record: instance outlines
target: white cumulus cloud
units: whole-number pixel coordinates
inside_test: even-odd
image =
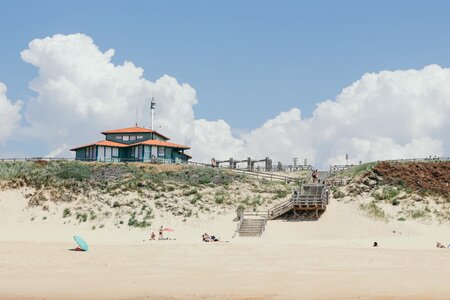
[[[0,81],[0,144],[5,142],[12,132],[14,128],[18,126],[21,119],[20,111],[21,107],[21,102],[12,103],[12,101],[8,99],[6,95],[7,89],[5,84]]]
[[[99,131],[134,125],[137,110],[139,125],[149,125],[149,100],[154,93],[157,99],[156,130],[172,138],[173,142],[192,145],[191,153],[196,161],[207,161],[212,157],[223,159],[231,157],[242,159],[247,157],[260,158],[268,156],[277,161],[290,162],[293,157],[306,158],[317,165],[324,166],[329,163],[345,163],[345,154],[349,154],[351,162],[366,161],[403,157],[413,157],[448,154],[450,149],[450,69],[431,64],[419,70],[384,71],[377,73],[369,73],[341,91],[335,100],[328,100],[318,103],[311,117],[303,118],[299,108],[293,108],[274,117],[255,129],[238,136],[233,136],[232,129],[225,120],[195,119],[194,106],[198,102],[195,89],[188,84],[178,82],[176,78],[166,75],[153,82],[144,78],[144,70],[127,61],[117,65],[111,62],[115,50],[101,51],[89,36],[83,34],[57,35],[31,41],[29,47],[21,53],[23,60],[37,67],[40,73],[29,85],[38,95],[29,101],[26,111],[26,118],[34,134],[48,143],[52,155],[64,153],[68,145],[73,146],[101,139]],[[0,108],[3,102],[17,109],[20,105],[12,105],[2,94],[0,89]]]

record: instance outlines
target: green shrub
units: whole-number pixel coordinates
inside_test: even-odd
[[[216,195],[214,198],[214,202],[217,204],[223,204],[225,199],[225,196],[223,195]]]
[[[194,199],[191,199],[190,203],[193,204],[194,204],[201,200],[202,199],[202,195],[198,193],[192,198]]]
[[[136,219],[136,214],[134,213],[132,213],[128,221],[128,226],[133,227],[143,228],[151,226],[151,222],[149,222],[145,219],[140,221]]]
[[[353,166],[350,170],[350,176],[353,178],[362,173],[367,172],[372,170],[373,168],[377,163],[378,162],[370,162],[372,163],[360,164],[362,165]]]
[[[287,197],[289,192],[286,190],[278,190],[280,189],[276,190],[275,194],[273,198],[274,199],[278,199]]]
[[[392,200],[400,194],[400,191],[394,187],[386,186],[381,191],[373,192],[372,195],[376,200]]]
[[[85,213],[77,213],[76,218],[78,220],[80,221],[78,222],[86,222],[88,217],[87,218],[87,214]]]
[[[236,212],[240,212],[245,210],[245,206],[243,204],[239,204],[237,208],[236,207]]]
[[[183,192],[183,196],[189,196],[195,194],[199,193],[198,192],[197,189],[193,189]]]
[[[199,184],[203,184],[203,185],[211,183],[211,178],[209,176],[205,175],[203,175],[200,179],[199,177],[199,181],[198,179]]]
[[[371,202],[368,204],[360,204],[360,209],[366,212],[367,215],[373,218],[378,219],[385,219],[386,217],[386,216],[384,212],[381,208],[377,206],[375,202]]]
[[[334,188],[332,192],[333,196],[333,198],[338,199],[343,198],[347,195],[339,189]]]
[[[411,211],[410,214],[411,218],[414,219],[422,218],[426,217],[426,212],[422,210],[413,210],[415,211]]]
[[[63,212],[63,218],[65,218],[71,215],[71,212],[69,208],[65,208]]]
[[[72,162],[68,163],[63,163],[60,165],[60,169],[56,174],[57,177],[63,179],[73,179],[78,181],[82,181],[86,180],[90,178],[91,172],[90,168],[86,165],[78,162]]]
[[[97,218],[96,214],[92,211],[90,211],[90,214],[89,219],[92,220],[96,219]]]
[[[261,205],[262,201],[262,199],[261,195],[256,195],[258,196],[253,197],[252,202],[251,200],[250,205],[254,206],[255,207]]]

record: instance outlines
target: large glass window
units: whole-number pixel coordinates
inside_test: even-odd
[[[132,141],[136,140],[136,136],[130,136],[130,141]]]
[[[136,138],[139,140],[143,139],[143,136],[137,136]]]
[[[164,153],[165,153],[164,147],[158,147],[158,157],[164,157]]]
[[[112,156],[114,157],[118,157],[119,155],[119,148],[115,147],[113,147],[112,150]]]
[[[172,148],[166,147],[165,150],[165,158],[170,159],[172,158]]]
[[[151,155],[150,156],[151,150],[151,146],[147,145],[145,145],[144,148],[144,159],[149,159]]]
[[[128,136],[123,136],[123,141],[129,141],[130,139],[130,137]]]
[[[118,140],[122,140],[123,137],[121,136],[116,136],[117,141]]]

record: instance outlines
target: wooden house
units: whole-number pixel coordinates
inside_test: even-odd
[[[191,147],[168,142],[169,138],[153,130],[135,126],[135,127],[116,129],[102,132],[105,136],[105,140],[77,147],[70,150],[76,152],[76,160],[89,161],[101,161],[112,162],[129,161],[152,162],[173,163],[186,162],[192,157],[183,152]]]

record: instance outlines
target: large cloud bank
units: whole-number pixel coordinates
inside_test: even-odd
[[[349,154],[352,162],[404,157],[422,157],[448,154],[450,149],[450,70],[436,65],[427,66],[421,70],[389,71],[367,74],[340,93],[335,100],[329,100],[319,103],[311,118],[302,119],[300,109],[296,108],[281,113],[258,128],[239,136],[233,136],[230,126],[223,120],[212,121],[195,118],[194,107],[197,102],[196,91],[190,85],[178,82],[175,78],[165,75],[154,82],[144,79],[142,69],[127,61],[117,66],[110,61],[114,54],[112,49],[102,52],[88,36],[81,34],[57,35],[31,41],[29,47],[21,53],[23,60],[37,67],[40,73],[29,86],[38,94],[27,104],[26,119],[31,125],[30,129],[47,142],[52,153],[65,154],[67,145],[76,145],[101,139],[98,132],[106,129],[130,126],[134,123],[137,109],[139,124],[148,125],[149,115],[149,98],[155,93],[157,100],[156,129],[169,136],[176,142],[192,146],[191,153],[196,161],[207,161],[212,157],[219,159],[231,157],[245,158],[249,156],[259,158],[268,156],[289,163],[293,157],[306,158],[317,165],[345,162],[345,154]],[[9,102],[3,98],[0,85],[0,104]]]
[[[12,103],[12,101],[8,99],[6,95],[7,89],[4,83],[0,82],[0,144],[4,143],[10,135],[15,127],[17,127],[21,118],[20,112],[21,106],[21,102]]]

